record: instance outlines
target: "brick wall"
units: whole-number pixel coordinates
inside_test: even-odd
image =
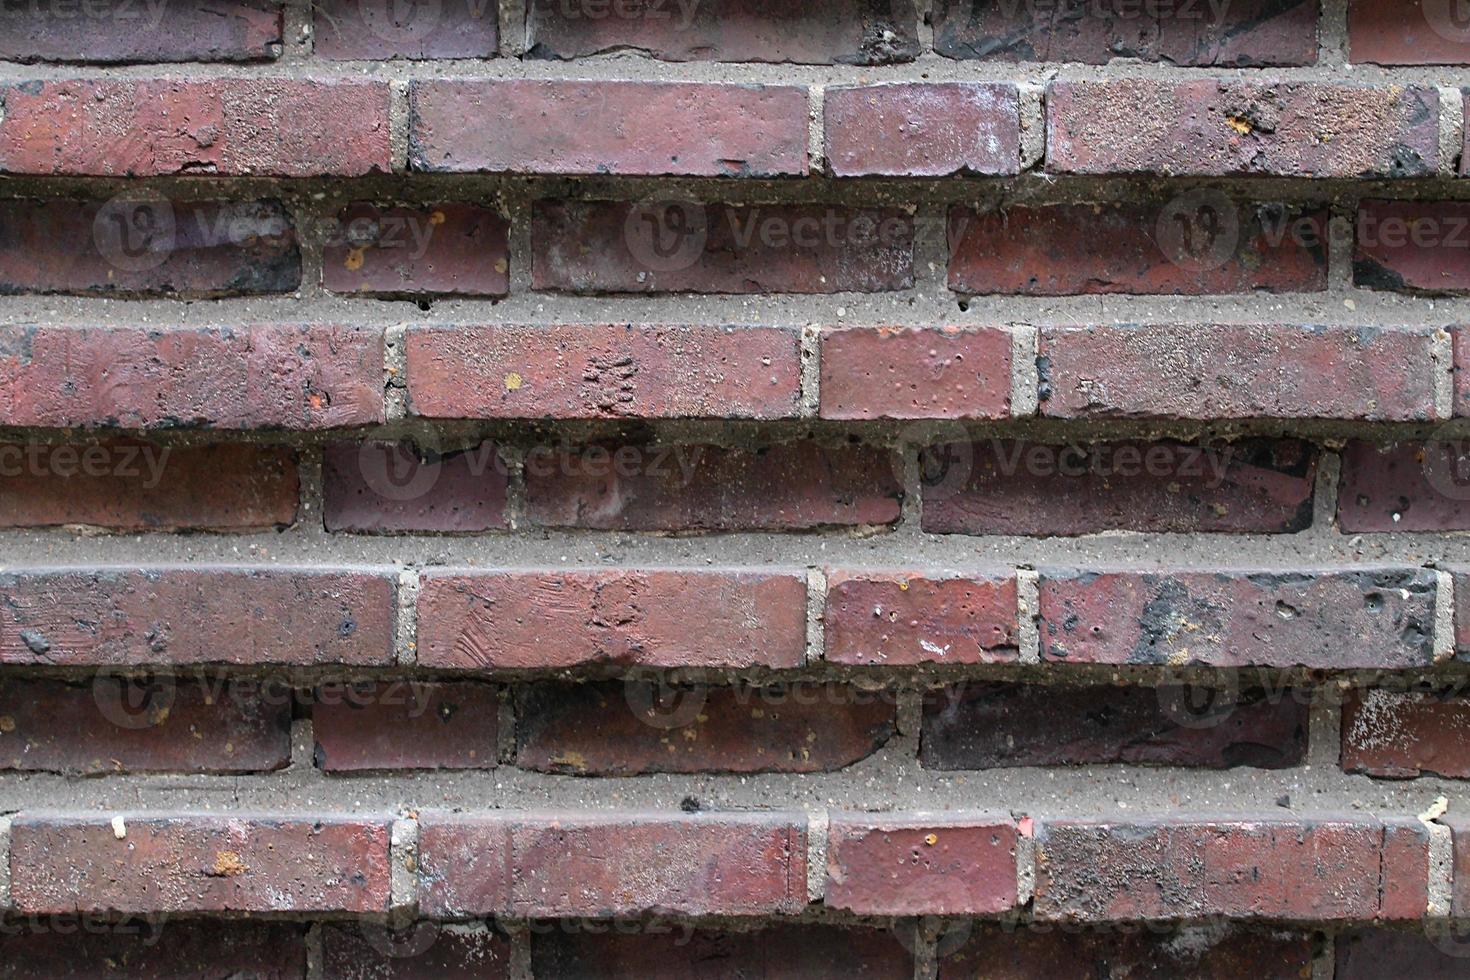
[[[1470,457],[1470,20],[1449,0],[1020,0],[416,0],[29,0],[0,6],[0,977],[184,978],[1001,977],[1376,978],[1470,971]]]

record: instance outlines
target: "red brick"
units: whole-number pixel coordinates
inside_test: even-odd
[[[323,514],[326,530],[373,533],[417,531],[444,532],[472,532],[507,528],[507,467],[499,457],[494,443],[486,442],[465,449],[443,452],[424,451],[410,443],[342,443],[327,446],[323,458]]]
[[[6,10],[6,30],[0,33],[0,59],[27,62],[190,62],[267,60],[278,56],[282,39],[282,6],[279,0],[214,0],[210,4],[166,5],[115,1],[73,6],[53,4],[18,4]]]
[[[1440,822],[1448,826],[1452,832],[1453,848],[1451,914],[1454,918],[1463,920],[1470,912],[1470,826],[1463,817],[1451,815],[1440,819]],[[1464,927],[1458,927],[1456,932],[1462,932]]]
[[[722,293],[726,294],[880,292],[908,289],[914,285],[914,217],[896,208],[861,209],[838,205],[696,203],[670,195],[667,199],[636,202],[537,201],[533,208],[533,289],[593,293]]]
[[[508,221],[496,211],[468,204],[449,203],[425,208],[383,208],[359,202],[338,213],[336,233],[324,248],[322,282],[332,292],[393,296],[455,295],[460,296],[504,296],[508,290]]]
[[[955,577],[919,572],[860,570],[829,570],[825,614],[825,660],[840,664],[902,666],[929,663],[973,664],[1015,662],[1018,658],[1017,586],[1013,572]]]
[[[247,429],[264,428],[317,429],[380,423],[384,420],[382,330],[333,326],[257,325],[238,327],[169,329],[47,326],[22,326],[0,342],[0,423],[6,426]]]
[[[418,661],[422,666],[458,669],[571,667],[579,665],[749,667],[797,667],[805,658],[806,581],[801,574],[777,571],[659,570],[517,570],[477,571],[445,569],[425,573],[418,600]]]
[[[410,83],[409,163],[413,170],[436,172],[495,172],[580,175],[666,175],[763,177],[807,174],[808,111],[806,91],[803,87],[686,82],[531,79],[447,79]],[[498,124],[487,127],[482,121],[493,116]]]
[[[820,415],[825,419],[927,418],[1000,419],[1010,416],[1012,339],[1009,329],[945,327],[850,328],[826,331],[821,335]]]
[[[10,865],[12,898],[17,911],[42,914],[95,913],[222,913],[387,912],[389,893],[389,821],[323,816],[302,819],[241,814],[234,816],[187,814],[120,815],[121,829],[112,816],[21,814],[12,824]]]
[[[1465,660],[1470,652],[1470,569],[1463,567],[1448,568],[1452,576],[1454,616],[1454,644],[1457,659]]]
[[[1460,157],[1460,166],[1459,171],[1462,176],[1470,175],[1470,85],[1461,89],[1462,109],[1462,130],[1464,143]]]
[[[941,814],[891,814],[838,813],[830,817],[824,906],[866,915],[983,915],[1009,911],[1017,905],[1017,827],[1011,819],[974,813],[956,812]]]
[[[1366,327],[1195,324],[1179,325],[1048,326],[1041,329],[1042,415],[1067,418],[1325,418],[1385,421],[1435,419],[1431,330]]]
[[[421,911],[430,916],[502,915],[518,917],[632,916],[641,914],[750,916],[800,912],[807,907],[805,815],[798,813],[721,813],[682,815],[604,811],[596,813],[563,812],[492,815],[423,814],[420,819],[419,894]]]
[[[395,929],[367,919],[351,925],[323,925],[322,930],[322,980],[508,980],[514,975],[511,964],[512,952],[510,940],[492,927],[484,924],[452,925],[423,921]]]
[[[1404,930],[1363,928],[1338,933],[1335,939],[1335,980],[1380,980],[1390,976],[1453,977],[1463,973],[1466,950],[1463,923],[1441,920],[1427,922],[1424,927]]]
[[[1275,571],[1045,571],[1039,584],[1042,659],[1077,663],[1305,667],[1321,669],[1397,669],[1428,666],[1434,662],[1433,635],[1437,583],[1433,572],[1417,568],[1351,567],[1333,570]]]
[[[1368,200],[1359,203],[1353,281],[1359,287],[1406,292],[1440,294],[1470,292],[1470,202],[1423,202]]]
[[[432,418],[783,418],[795,415],[800,391],[799,337],[792,329],[762,327],[601,324],[581,325],[411,328],[406,343],[410,407],[414,414]]]
[[[1352,440],[1343,451],[1337,517],[1340,530],[1347,533],[1365,532],[1470,530],[1470,487],[1464,482],[1467,464],[1464,444],[1458,440],[1395,443],[1383,446],[1361,440]]]
[[[111,176],[148,176],[178,174],[252,175],[292,177],[321,175],[352,176],[391,170],[388,117],[389,85],[386,81],[236,77],[208,79],[90,79],[26,82],[0,88],[6,114],[0,122],[0,173]]]
[[[862,444],[828,447],[809,441],[765,445],[755,451],[701,444],[663,445],[610,441],[575,447],[536,446],[525,459],[526,517],[538,526],[663,531],[803,530],[837,526],[882,526],[897,522],[903,496],[901,463],[887,450]]]
[[[163,977],[173,980],[215,980],[232,976],[247,980],[306,980],[306,925],[302,923],[199,920],[192,921],[151,917],[110,922],[87,917],[9,923],[0,938],[0,969],[7,978],[39,977],[66,978],[108,977],[117,980],[144,980]]]
[[[804,684],[755,687],[672,686],[637,678],[601,683],[539,683],[521,688],[517,700],[517,765],[531,770],[579,775],[631,775],[647,773],[804,773],[834,771],[869,757],[889,741],[896,727],[896,700],[890,691],[866,691],[840,684]]]
[[[1438,165],[1438,90],[1419,86],[1381,86],[1278,81],[1118,79],[1052,82],[1047,91],[1047,169],[1053,172],[1083,174],[1147,173],[1174,176],[1258,175],[1327,178],[1433,176]]]
[[[111,440],[93,443],[0,443],[0,527],[42,527],[81,525],[128,531],[161,530],[234,530],[278,528],[294,524],[298,513],[299,485],[296,453],[289,449],[238,443],[221,443],[197,446],[162,446],[141,440]]]
[[[1320,292],[1327,287],[1327,212],[1271,203],[1236,202],[1221,192],[1197,191],[1174,196],[1160,206],[1127,202],[1012,206],[981,211],[961,206],[950,208],[948,285],[953,290],[971,295],[1182,294],[1190,295],[1259,292]]]
[[[1439,0],[1350,0],[1348,7],[1348,39],[1349,57],[1352,62],[1389,65],[1470,65],[1470,31],[1456,5]]]
[[[0,609],[0,663],[67,666],[220,663],[246,665],[283,664],[334,664],[379,665],[393,663],[396,602],[393,575],[364,569],[324,570],[193,565],[173,568],[14,569],[0,576],[7,601]]]
[[[315,30],[314,55],[333,60],[433,59],[492,58],[499,52],[498,6],[485,0],[437,0],[431,3],[384,3],[379,0],[322,0],[313,7]]]
[[[1470,778],[1470,701],[1449,692],[1442,694],[1371,689],[1351,695],[1343,705],[1341,766],[1345,772],[1363,772],[1377,777],[1412,778],[1427,774],[1455,778]]]
[[[493,685],[470,682],[439,683],[398,679],[379,683],[333,684],[316,689],[311,712],[315,741],[316,767],[329,772],[413,769],[491,769],[497,765],[499,690]]]
[[[826,160],[834,176],[945,176],[958,173],[1002,175],[1018,174],[1020,163],[1019,93],[1015,85],[1006,83],[950,82],[902,82],[826,89],[823,114]]]

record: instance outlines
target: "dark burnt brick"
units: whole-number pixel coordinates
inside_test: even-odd
[[[583,665],[797,668],[804,661],[806,642],[806,579],[801,573],[775,570],[442,570],[425,572],[418,599],[418,661],[422,666],[456,669],[573,667]]]
[[[1245,439],[1231,443],[1190,444],[1166,440],[1049,445],[1009,439],[993,439],[983,442],[948,444],[928,448],[921,457],[924,501],[922,527],[929,533],[1070,536],[1117,530],[1163,533],[1201,532],[1264,533],[1300,532],[1311,525],[1318,450],[1310,444],[1292,439]]]
[[[163,329],[18,325],[0,340],[0,425],[54,427],[318,429],[381,423],[384,419],[382,329],[319,325],[253,325],[237,327]]]
[[[174,202],[157,195],[139,194],[134,199],[124,195],[106,202],[61,200],[11,200],[0,202],[0,293],[26,292],[101,295],[176,295],[192,297],[291,292],[301,286],[301,257],[292,217],[278,201],[223,202]]]
[[[1344,701],[1341,725],[1342,738],[1341,767],[1346,772],[1362,772],[1376,777],[1411,778],[1426,774],[1470,779],[1470,701],[1451,691],[1443,693],[1389,691],[1377,688],[1353,693]]]
[[[838,664],[904,666],[927,663],[1011,663],[1019,660],[1017,583],[1013,571],[948,575],[938,572],[835,569],[827,571],[828,586],[824,616],[825,659]]]
[[[61,666],[194,664],[392,664],[394,657],[396,581],[390,570],[347,569],[259,568],[195,565],[186,567],[21,569],[0,574],[0,588],[7,600],[0,608],[0,663]]]
[[[424,531],[431,532],[475,532],[509,527],[506,509],[508,470],[490,441],[461,450],[441,452],[426,451],[410,443],[342,442],[326,446],[323,457],[323,517],[326,530],[371,533]]]
[[[1460,660],[1470,659],[1470,568],[1462,567],[1447,568],[1452,578],[1454,617],[1454,642],[1456,658]]]
[[[324,247],[322,284],[332,292],[392,296],[448,295],[463,296],[504,296],[508,290],[508,220],[494,210],[469,204],[449,203],[424,208],[384,207],[359,202],[338,213],[336,234]]]
[[[436,917],[487,915],[522,917],[634,916],[651,913],[694,916],[791,914],[807,907],[806,818],[802,812],[731,812],[681,815],[627,812],[521,812],[503,815],[420,814],[419,840],[419,902],[424,915]]]
[[[389,896],[389,820],[318,815],[296,818],[241,814],[226,816],[197,814],[120,814],[121,828],[107,815],[21,815],[14,819],[11,829],[10,875],[13,906],[22,913],[50,914],[87,913],[354,913],[387,912]]]
[[[896,699],[891,692],[862,690],[843,684],[801,684],[764,687],[687,685],[673,686],[634,677],[621,681],[588,684],[546,682],[523,686],[517,694],[517,766],[538,771],[584,775],[633,775],[647,773],[805,773],[835,771],[868,757],[888,742],[896,728]]]
[[[823,331],[820,342],[820,416],[829,419],[1002,419],[1010,416],[1011,390],[1012,336],[1005,328],[938,327],[861,327]]]
[[[26,82],[0,87],[6,112],[0,123],[0,173],[105,176],[149,176],[179,174],[212,174],[226,176],[354,176],[391,170],[388,81],[354,79],[313,80],[285,78],[234,77],[201,79],[87,79]]]
[[[1144,173],[1171,176],[1267,175],[1289,177],[1339,178],[1432,176],[1437,169],[1439,97],[1434,87],[1213,79],[1179,81],[1134,78],[1050,83],[1046,97],[1047,129],[1046,167],[1052,172],[1082,174]]]
[[[994,82],[903,82],[849,87],[832,86],[825,90],[823,114],[825,157],[834,176],[944,176],[960,173],[991,175],[1017,174],[1020,166],[1019,92],[1014,84]]]
[[[153,771],[232,773],[282,769],[290,761],[291,696],[279,692],[266,696],[256,684],[234,686],[223,680],[198,676],[131,678],[102,674],[83,684],[41,679],[0,681],[0,769],[81,774]]]
[[[542,200],[533,204],[533,289],[589,293],[829,294],[843,292],[883,292],[913,287],[915,218],[896,208],[855,208],[839,205],[695,203],[672,196],[666,200],[638,202],[589,202]]]
[[[285,527],[297,521],[299,484],[296,453],[290,449],[239,443],[221,443],[197,446],[162,446],[141,440],[110,440],[92,443],[0,443],[0,527],[45,527],[80,525],[126,531],[199,530],[231,531]]]
[[[1470,202],[1439,201],[1435,202],[1368,200],[1359,203],[1353,273],[1354,285],[1375,289],[1417,293],[1446,294],[1470,292]]]
[[[1465,932],[1463,924],[1449,920],[1427,922],[1423,927],[1404,929],[1361,928],[1339,932],[1335,938],[1335,980],[1376,980],[1396,976],[1415,976],[1429,978],[1449,978],[1463,975],[1465,968]]]
[[[579,175],[670,175],[754,177],[807,174],[808,98],[805,87],[704,82],[537,79],[450,79],[412,81],[409,90],[409,164],[413,170],[435,172],[494,172]],[[485,126],[482,121],[493,115],[498,125]]]
[[[973,0],[939,0],[933,12],[936,52],[948,58],[1011,62],[1043,61],[1100,64],[1122,58],[1204,67],[1294,66],[1315,64],[1318,52],[1318,4],[1313,0],[1253,0],[1216,6],[1179,4],[1142,7],[1119,0],[1062,0],[1055,4],[1005,4]]]
[[[902,497],[901,464],[889,450],[861,444],[827,447],[811,441],[774,444],[751,450],[700,444],[662,445],[639,442],[611,441],[576,447],[536,447],[525,459],[526,516],[532,524],[548,527],[667,531],[804,530],[824,527],[889,525],[899,520]]]
[[[328,772],[412,769],[488,769],[497,766],[499,697],[497,686],[473,682],[434,682],[395,680],[380,683],[336,684],[317,688],[311,710],[317,767]]]
[[[498,5],[480,0],[437,0],[433,3],[403,5],[362,0],[321,0],[313,5],[314,55],[333,60],[440,59],[490,58],[497,56],[499,43]]]
[[[1433,330],[1299,325],[1136,325],[1047,326],[1040,329],[1039,360],[1046,397],[1041,401],[1041,415],[1065,418],[1174,418],[1207,420],[1227,418],[1322,418],[1376,421],[1407,421],[1435,419]]]
[[[212,0],[208,3],[180,5],[120,1],[74,7],[43,4],[16,5],[6,12],[6,30],[0,33],[0,59],[25,62],[88,62],[92,63],[254,61],[277,58],[282,40],[282,3],[278,0]]]
[[[1453,5],[1433,0],[1348,0],[1348,40],[1349,58],[1352,62],[1386,65],[1470,65],[1470,35],[1461,16],[1457,19]]]
[[[104,921],[92,918],[61,918],[43,922],[19,921],[7,923],[0,935],[0,976],[10,980],[41,977],[61,980],[107,977],[116,980],[222,980],[305,980],[307,959],[305,923],[189,920],[148,917]]]
[[[1181,294],[1190,295],[1265,292],[1318,292],[1327,288],[1326,210],[1267,203],[1237,202],[1220,192],[1192,192],[1153,204],[1127,202],[1012,206],[982,211],[960,206],[950,208],[948,285],[952,290],[971,295]]]
[[[1308,697],[1298,691],[1237,691],[1226,688],[1211,692],[1172,682],[1158,687],[1138,686],[972,683],[930,692],[925,699],[920,757],[924,769],[953,770],[1072,765],[1147,764],[1222,769],[1243,766],[1277,769],[1292,767],[1304,761],[1308,740]],[[1210,706],[1205,714],[1191,709],[1196,703]]]
[[[1466,444],[1459,440],[1439,440],[1381,445],[1354,439],[1343,450],[1337,517],[1342,532],[1435,531],[1470,530],[1470,488],[1463,477],[1467,469]]]
[[[588,10],[556,0],[529,0],[526,18],[528,58],[573,60],[597,54],[634,50],[663,61],[704,61],[874,65],[915,60],[921,49],[916,33],[918,19],[912,0],[831,0],[819,6],[785,3],[780,0],[709,0],[683,5],[667,0],[628,0],[612,16],[587,16]]]
[[[492,927],[484,924],[454,925],[422,921],[394,929],[366,919],[354,925],[323,925],[322,930],[322,980],[509,980],[514,974],[511,964],[512,952],[510,941]]]
[[[1423,667],[1434,663],[1435,574],[1428,569],[1412,568],[1353,567],[1330,570],[1272,571],[1043,571],[1039,588],[1042,659],[1080,663],[1306,667],[1331,670]]]
[[[1461,88],[1462,108],[1462,128],[1464,143],[1461,154],[1459,171],[1462,176],[1470,175],[1470,87]]]
[[[406,336],[409,408],[416,415],[433,418],[785,418],[796,414],[800,390],[800,340],[795,330],[770,327],[617,324],[412,328]]]
[[[829,825],[824,906],[866,915],[984,915],[1009,911],[1017,905],[1017,826],[1011,818],[977,813],[955,812],[943,814],[897,814],[833,813]]]

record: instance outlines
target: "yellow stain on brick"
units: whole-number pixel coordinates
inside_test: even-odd
[[[359,269],[363,266],[365,249],[360,247],[351,249],[348,253],[345,259],[345,266],[348,270],[355,271]]]
[[[15,719],[10,715],[0,716],[0,733],[10,733],[14,731],[16,727]]]
[[[505,376],[504,383],[506,391],[514,391],[518,390],[522,387],[524,382],[522,376],[514,371]]]
[[[1241,117],[1231,116],[1227,118],[1228,125],[1238,133],[1243,135],[1251,133],[1254,127],[1248,120]]]
[[[241,857],[237,852],[229,851],[217,851],[215,858],[212,874],[218,877],[234,877],[244,873],[248,870]]]

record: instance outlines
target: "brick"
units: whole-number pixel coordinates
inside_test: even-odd
[[[385,665],[393,663],[397,582],[391,573],[359,569],[324,570],[193,565],[188,567],[32,569],[12,570],[0,576],[7,601],[0,609],[0,663],[57,666],[135,665],[216,663],[242,665],[289,664]]]
[[[606,441],[584,446],[534,447],[525,460],[525,507],[528,521],[536,526],[661,531],[809,530],[826,527],[881,526],[898,522],[903,495],[901,463],[886,449],[860,444],[829,447],[810,441],[778,443],[751,450],[699,444],[661,445],[638,442]]]
[[[1387,65],[1470,65],[1470,31],[1454,5],[1437,0],[1350,0],[1348,7],[1348,41],[1349,57],[1352,62]]]
[[[508,220],[495,210],[468,204],[450,203],[424,208],[382,207],[359,202],[338,213],[336,233],[324,247],[322,284],[332,292],[385,296],[504,296],[508,291]]]
[[[323,517],[326,530],[368,533],[410,532],[473,532],[508,528],[507,508],[508,470],[491,441],[463,449],[440,452],[422,450],[411,443],[341,442],[326,446],[323,456]]]
[[[961,811],[942,814],[832,814],[829,825],[824,906],[866,915],[983,915],[1009,911],[1017,905],[1017,827],[1010,818]]]
[[[1163,205],[1128,202],[1022,205],[983,210],[959,206],[949,209],[949,288],[970,295],[1184,294],[1193,295],[1259,292],[1320,292],[1327,287],[1327,211],[1273,203],[1236,202],[1221,192],[1195,191],[1173,196]]]
[[[1287,439],[1246,439],[1230,443],[1190,444],[1167,440],[1153,442],[1136,440],[1058,445],[994,438],[984,442],[943,444],[927,449],[921,457],[924,503],[921,526],[929,533],[1070,536],[1117,530],[1162,533],[1206,532],[1277,533],[1302,531],[1311,525],[1318,450],[1308,443]]]
[[[57,919],[43,922],[11,922],[0,939],[0,975],[9,978],[36,977],[65,978],[108,977],[126,980],[169,978],[176,980],[214,980],[232,975],[251,980],[306,980],[306,925],[302,923],[160,919],[146,918],[106,922],[86,917]]]
[[[906,666],[929,663],[975,664],[1016,662],[1018,658],[1017,584],[1013,572],[953,576],[937,573],[867,570],[829,570],[824,618],[825,660],[848,665]]]
[[[801,666],[805,656],[806,583],[803,575],[782,571],[578,570],[521,570],[475,571],[445,569],[425,573],[418,599],[418,661],[421,666],[456,669],[515,668],[553,668],[589,665],[661,667],[694,666],[739,668]]]
[[[634,50],[660,60],[874,65],[915,60],[920,51],[913,0],[835,0],[818,7],[782,6],[758,0],[710,0],[682,7],[651,0],[634,0],[608,12],[551,0],[531,0],[527,5],[527,58],[574,60],[598,54]]]
[[[596,324],[584,325],[411,328],[406,341],[410,409],[414,414],[432,418],[783,418],[795,415],[800,391],[799,337],[792,329],[763,327]]]
[[[1419,202],[1368,200],[1359,203],[1353,273],[1354,284],[1361,287],[1410,293],[1449,294],[1470,292],[1470,202]]]
[[[238,814],[230,817],[194,814],[120,815],[121,827],[110,816],[21,814],[11,824],[11,894],[17,911],[40,914],[99,913],[226,913],[387,912],[389,894],[389,821],[321,815],[303,819]]]
[[[1066,418],[1325,418],[1382,421],[1426,420],[1436,418],[1431,331],[1418,329],[1279,325],[1193,325],[1047,326],[1040,332],[1041,415]]]
[[[496,686],[474,682],[429,682],[401,679],[377,683],[335,684],[316,689],[311,711],[315,741],[315,766],[327,772],[416,769],[491,769],[497,764],[499,698]]]
[[[883,292],[913,287],[915,219],[902,209],[793,204],[745,205],[693,202],[670,195],[667,199],[636,202],[583,202],[543,200],[533,204],[533,289],[586,293],[719,293],[723,294]]]
[[[823,331],[820,342],[820,414],[822,418],[847,420],[944,418],[949,419],[1004,419],[1010,416],[1012,338],[1009,329],[989,328],[944,327],[865,327]]]
[[[294,525],[298,515],[299,483],[296,452],[285,448],[236,443],[189,446],[166,446],[140,440],[122,439],[83,443],[0,443],[0,527],[48,527],[79,525],[125,531],[273,529]]]
[[[1462,131],[1464,143],[1460,157],[1460,166],[1459,171],[1462,176],[1470,175],[1470,87],[1461,88],[1462,109]]]
[[[1460,660],[1470,659],[1470,570],[1462,566],[1448,569],[1452,579],[1454,618],[1454,644],[1456,658]]]
[[[85,79],[13,83],[0,88],[6,112],[0,124],[0,173],[103,176],[151,176],[181,174],[299,177],[320,175],[353,176],[392,170],[388,119],[389,85],[386,81],[235,77],[207,79]]]
[[[1341,768],[1347,772],[1363,772],[1375,777],[1412,778],[1427,774],[1455,778],[1470,778],[1470,735],[1466,731],[1470,715],[1470,701],[1449,692],[1441,693],[1392,691],[1376,688],[1353,693],[1344,701],[1341,725],[1342,737]]]
[[[1044,571],[1039,588],[1042,659],[1078,663],[1298,667],[1322,669],[1400,669],[1433,664],[1436,579],[1432,571],[1416,568],[1350,567],[1336,570],[1274,571]]]
[[[1463,925],[1450,921],[1429,922],[1421,929],[1393,929],[1361,928],[1338,933],[1335,939],[1335,980],[1378,980],[1383,977],[1402,974],[1429,977],[1454,977],[1464,970],[1465,942]]]
[[[1288,177],[1337,178],[1433,176],[1438,165],[1438,90],[1419,86],[1383,86],[1275,81],[1118,79],[1052,82],[1047,89],[1046,169],[1059,173],[1090,174],[1144,173],[1177,176],[1267,175]]]
[[[21,771],[91,774],[156,771],[237,773],[283,769],[290,761],[291,696],[264,696],[250,684],[238,686],[200,676],[133,679],[103,674],[86,684],[36,679],[0,680],[0,768]]]
[[[385,419],[382,377],[382,329],[313,325],[256,325],[237,327],[168,329],[18,325],[0,344],[0,424],[11,426],[72,427],[271,429],[320,429],[380,423]]]
[[[1463,327],[1455,327],[1450,329],[1454,367],[1452,372],[1453,388],[1453,415],[1458,418],[1470,415],[1470,329]]]
[[[1295,690],[1239,691],[1226,687],[1210,692],[1179,684],[1145,686],[991,683],[972,683],[930,692],[925,698],[920,757],[923,768],[939,770],[980,770],[996,768],[1078,765],[1165,765],[1224,769],[1239,766],[1279,769],[1297,766],[1306,758],[1310,693]],[[1195,713],[1195,704],[1205,704],[1208,710]]]
[[[950,82],[902,82],[826,89],[823,114],[826,161],[834,176],[894,176],[935,177],[955,174],[1006,175],[1019,173],[1020,157],[1019,93],[1016,85],[1004,83]]]
[[[514,975],[511,964],[512,952],[510,941],[501,933],[486,924],[451,925],[420,921],[397,930],[365,919],[354,925],[324,925],[322,929],[322,980],[357,980],[368,977],[378,980],[508,980]]]
[[[503,915],[518,917],[632,916],[641,914],[746,916],[792,913],[806,909],[806,821],[802,813],[717,813],[674,816],[652,813],[570,811],[505,815],[421,814],[419,896],[421,910],[428,916]]]
[[[807,95],[805,87],[688,82],[534,79],[448,79],[410,83],[409,164],[413,170],[435,172],[493,172],[578,175],[665,175],[763,177],[807,174]],[[494,127],[482,125],[488,113],[499,121]]]
[[[317,57],[333,60],[438,59],[491,58],[497,56],[499,43],[498,6],[478,0],[442,0],[432,3],[403,5],[361,0],[324,0],[314,7],[315,40],[313,52]]]
[[[835,771],[868,757],[885,745],[896,729],[896,700],[890,691],[865,691],[842,684],[805,684],[752,687],[673,686],[635,678],[599,683],[540,683],[521,687],[517,699],[517,765],[531,770],[579,775],[631,775],[647,773],[805,773]]]
[[[279,201],[224,202],[174,202],[157,195],[124,193],[107,201],[13,200],[0,202],[0,226],[5,229],[0,245],[0,291],[102,295],[170,295],[197,297],[292,292],[301,285],[301,257],[293,220]]]
[[[1168,4],[1142,7],[1115,0],[1103,3],[1072,1],[1050,4],[999,5],[965,0],[940,0],[933,12],[936,52],[944,57],[1004,62],[1074,62],[1101,65],[1117,58],[1203,67],[1307,66],[1316,62],[1318,5],[1310,0],[1290,0],[1280,3],[1258,0],[1208,7]]]
[[[1339,529],[1346,533],[1401,531],[1437,531],[1470,530],[1470,488],[1463,483],[1466,464],[1464,444],[1458,440],[1395,443],[1383,446],[1362,440],[1352,440],[1343,451],[1337,515]]]
[[[112,0],[80,7],[40,4],[15,5],[5,11],[5,29],[0,32],[0,59],[25,62],[89,62],[93,63],[255,61],[277,58],[282,40],[282,6],[279,0],[220,0],[177,7]],[[160,29],[166,15],[167,29]]]
[[[1440,819],[1440,823],[1449,827],[1452,835],[1452,850],[1453,858],[1450,914],[1456,919],[1464,919],[1470,911],[1470,827],[1463,818],[1451,815]]]

